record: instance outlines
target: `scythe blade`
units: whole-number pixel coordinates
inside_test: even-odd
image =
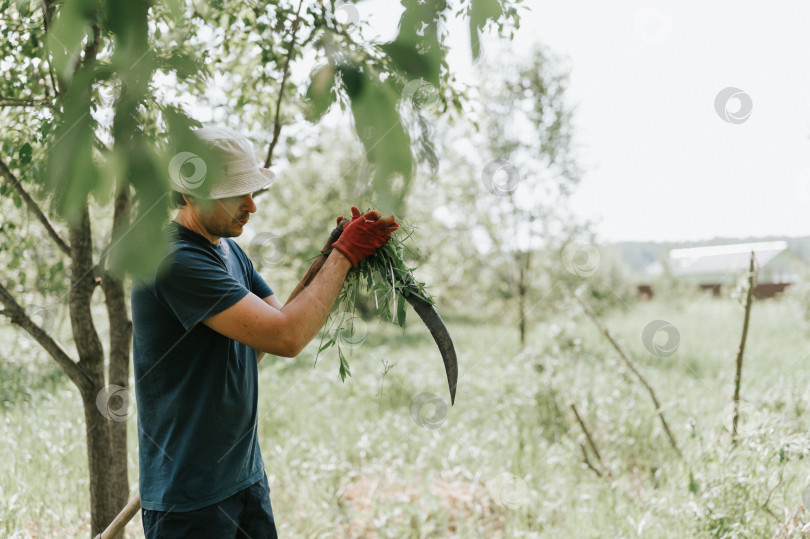
[[[433,305],[422,298],[408,294],[405,298],[422,320],[430,332],[440,351],[443,360],[448,381],[451,398],[451,405],[454,404],[457,383],[458,369],[456,353],[454,347],[453,341],[445,324]]]

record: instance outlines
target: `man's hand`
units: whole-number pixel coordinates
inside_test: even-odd
[[[342,253],[351,263],[354,268],[359,262],[370,256],[389,240],[392,233],[398,229],[398,224],[393,216],[382,218],[379,210],[373,210],[362,215],[357,207],[352,207],[352,220],[346,225],[339,239],[331,247]]]
[[[343,231],[345,227],[350,221],[342,216],[338,216],[336,226],[331,233],[327,242],[324,246],[321,252],[324,256],[328,256],[328,253],[331,251],[333,243],[339,238]]]
[[[331,234],[328,242],[322,250],[322,254],[328,255],[328,253],[332,248],[333,243],[339,238],[346,225],[350,222],[362,217],[362,213],[358,208],[353,206],[351,210],[352,215],[350,220],[341,215],[336,218],[336,227]]]
[[[286,303],[289,303],[309,285],[323,266],[332,249],[333,245],[341,235],[345,227],[350,221],[342,216],[338,216],[336,222],[336,227],[331,233],[328,240],[321,251],[321,256],[317,257],[296,287],[288,298]],[[354,207],[352,209],[352,220],[362,217],[361,211]]]

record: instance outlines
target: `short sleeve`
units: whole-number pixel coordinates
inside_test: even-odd
[[[157,297],[175,316],[188,331],[202,321],[221,312],[235,304],[250,292],[247,288],[230,274],[223,265],[213,258],[191,250],[179,249],[174,258],[165,266],[165,270],[155,282],[155,292]]]
[[[257,296],[262,299],[274,294],[273,291],[266,282],[251,264],[252,275],[251,276],[251,291]]]

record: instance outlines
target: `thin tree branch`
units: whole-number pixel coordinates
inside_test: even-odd
[[[584,445],[580,443],[579,446],[581,449],[583,460],[586,465],[598,475],[596,476],[602,477],[602,473],[592,464],[588,456],[586,449]]]
[[[108,310],[110,348],[109,355],[109,383],[124,386],[128,386],[129,368],[129,356],[132,331],[132,324],[128,316],[126,298],[124,288],[124,275],[115,274],[106,268],[101,268],[100,284],[105,295],[105,302]],[[129,184],[124,184],[116,200],[111,233],[113,237],[117,236],[120,230],[129,225],[129,211],[130,207],[129,190]],[[97,264],[96,270],[100,269]]]
[[[299,43],[300,48],[303,49],[316,38],[319,33],[317,31],[313,31],[308,35],[306,39],[305,39]]]
[[[83,65],[87,65],[90,63],[95,61],[97,56],[100,40],[100,29],[97,23],[92,25],[93,35],[92,42],[88,42],[84,50]]]
[[[29,209],[43,225],[51,238],[53,239],[59,249],[65,254],[70,255],[70,249],[68,245],[56,231],[52,224],[41,210],[36,202],[26,191],[16,177],[0,157],[0,173],[15,189],[19,193]]]
[[[781,519],[770,509],[769,504],[772,496],[774,492],[781,484],[783,480],[783,476],[784,468],[780,468],[779,477],[778,482],[770,489],[768,493],[765,501],[761,507],[763,509],[776,519],[776,520],[781,522]]]
[[[576,299],[583,308],[585,313],[605,336],[629,368],[636,376],[642,384],[647,389],[666,434],[672,446],[680,458],[684,458],[669,427],[664,416],[661,406],[652,387],[646,380],[634,364],[619,346],[607,329],[601,323],[587,304],[577,297]]]
[[[326,12],[327,8],[322,0],[318,0],[318,4],[320,5],[322,13],[324,14],[324,18],[327,24],[324,26],[332,33],[339,35],[349,42],[352,49],[357,44],[350,32],[345,28],[340,28],[333,24],[334,19],[330,20],[330,18],[326,16]],[[366,55],[369,57],[378,59],[369,54]]]
[[[603,461],[590,433],[586,425],[577,410],[575,403],[571,402],[570,406],[579,424],[586,436],[589,445],[592,450],[600,463],[600,464],[604,465]]]
[[[755,254],[752,249],[750,258],[748,278],[748,287],[745,310],[742,334],[740,344],[738,348],[736,360],[736,368],[734,382],[734,394],[733,398],[734,408],[732,423],[732,443],[735,444],[737,440],[737,431],[739,416],[739,408],[741,377],[744,351],[747,338],[753,294],[753,290],[756,282],[755,261]]]
[[[54,108],[54,106],[50,99],[21,99],[0,97],[0,108],[11,107],[21,107],[50,108]]]
[[[295,47],[296,38],[297,32],[300,26],[300,11],[304,2],[301,0],[296,13],[296,17],[291,30],[291,39],[284,66],[282,79],[276,104],[273,138],[270,144],[264,166],[266,168],[270,167],[274,149],[279,139],[282,126],[280,120],[280,110],[286,84],[288,80],[291,60]]]
[[[37,65],[37,71],[39,72],[41,80],[43,81],[43,88],[45,95],[45,99],[51,101],[51,93],[48,84],[46,75],[42,71],[42,63]]]
[[[88,204],[85,200],[78,217],[69,223],[68,230],[71,247],[71,269],[69,301],[68,303],[74,339],[79,356],[79,366],[84,364],[98,387],[104,385],[104,350],[95,326],[91,309],[91,300],[95,287],[99,284],[94,274],[92,234]]]
[[[92,379],[79,364],[72,360],[62,345],[55,340],[43,329],[33,321],[4,286],[0,283],[0,300],[5,308],[0,313],[9,318],[12,322],[23,329],[42,346],[78,387],[92,387]]]
[[[132,340],[132,323],[128,315],[124,283],[125,276],[105,267],[101,279],[101,286],[104,293],[109,324],[108,383],[124,387],[129,387],[130,344]],[[112,452],[108,472],[114,477],[127,478],[127,459],[126,455],[127,439],[127,430],[125,422],[113,422],[109,425],[112,446],[116,448],[124,448]],[[111,236],[116,237],[121,229],[130,225],[130,200],[129,195],[130,185],[127,178],[121,178],[119,182],[119,191],[115,206],[112,225]],[[127,408],[119,409],[119,414],[127,414]],[[125,406],[133,406],[133,403],[125,403]],[[122,487],[129,485],[126,481]]]
[[[56,0],[43,0],[43,24],[46,37],[50,30],[52,19],[54,15],[56,7]],[[61,80],[56,77],[50,57],[47,57],[48,70],[55,96],[60,98],[64,92],[61,86]]]

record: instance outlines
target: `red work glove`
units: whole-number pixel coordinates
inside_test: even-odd
[[[336,228],[331,233],[329,239],[321,251],[322,254],[327,255],[332,248],[333,243],[340,237],[344,228],[350,221],[341,215],[336,218]],[[362,216],[360,210],[355,207],[352,207],[352,221]]]
[[[375,209],[362,215],[356,207],[352,207],[352,220],[346,224],[340,237],[331,247],[339,251],[351,262],[352,266],[356,267],[359,262],[370,256],[389,240],[393,232],[398,229],[398,224],[393,216],[382,218],[380,212]]]
[[[353,206],[351,209],[352,215],[351,221],[353,221],[362,216],[363,216],[362,212],[357,208]],[[342,215],[338,217],[337,218],[337,224],[340,225],[341,221],[345,219]]]
[[[335,229],[331,232],[328,240],[321,251],[322,254],[328,256],[328,253],[331,251],[333,243],[340,237],[344,228],[350,221],[346,219],[342,216],[337,217],[337,225]]]

